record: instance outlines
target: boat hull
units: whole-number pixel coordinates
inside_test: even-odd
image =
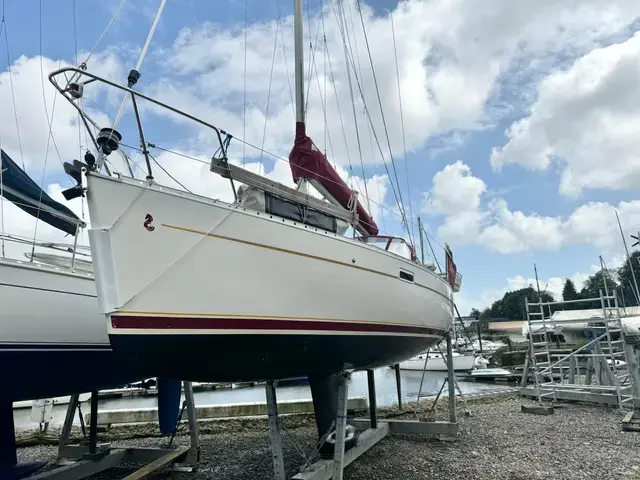
[[[241,207],[198,197],[137,180],[88,174],[88,202],[93,226],[90,237],[98,293],[114,352],[137,364],[160,367],[159,375],[198,381],[234,381],[283,378],[382,366],[408,358],[436,343],[452,324],[452,290],[441,277],[411,261],[372,246],[319,229]]]
[[[115,357],[110,347],[103,317],[99,314],[94,282],[91,276],[66,273],[59,269],[43,265],[0,258],[0,348],[1,382],[0,397],[13,401],[56,397],[98,389],[114,387],[142,377],[135,369]]]
[[[232,382],[237,381],[255,381],[313,375],[329,374],[353,368],[375,368],[390,364],[423,350],[425,341],[421,338],[347,335],[277,335],[133,335],[112,335],[113,349],[133,363],[143,368],[159,368],[165,376],[196,381]],[[190,365],[186,372],[184,362],[186,357]]]

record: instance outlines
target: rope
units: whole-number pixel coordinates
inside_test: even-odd
[[[372,70],[372,74],[382,119],[383,126],[389,150],[389,154],[396,183],[398,187],[398,194],[400,201],[400,211],[403,217],[405,225],[407,229],[407,233],[410,233],[406,218],[402,196],[396,168],[390,141],[386,120],[384,115],[382,103],[376,75],[369,44],[361,8],[360,0],[356,0],[367,49],[369,61]]]
[[[411,192],[409,181],[409,177],[407,153],[403,113],[403,105],[401,93],[398,59],[397,52],[395,30],[393,18],[393,12],[390,12],[390,16],[394,51],[395,61],[398,92],[399,106],[401,126],[404,159],[405,167],[405,173],[407,185],[410,218],[413,218]],[[415,234],[412,229],[411,235],[415,238]]]
[[[278,37],[279,21],[276,25],[276,30],[274,40],[272,59],[271,66],[269,81],[267,101],[265,111],[265,116],[261,146],[260,163],[260,167],[264,173],[263,158],[263,150],[266,137],[266,133],[268,120],[268,116],[273,75],[276,55]]]
[[[2,31],[2,27],[4,27],[5,45],[7,61],[7,70],[9,75],[10,87],[14,112],[15,121],[21,159],[23,171],[26,171],[24,160],[23,150],[18,119],[18,114],[16,104],[11,64],[9,49],[7,28],[4,9],[5,9],[5,4],[3,0],[2,9],[2,18],[0,21],[0,34]]]

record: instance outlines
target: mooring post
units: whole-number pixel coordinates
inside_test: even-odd
[[[377,416],[376,409],[377,411],[376,394],[375,379],[373,370],[367,370],[368,387],[369,397],[370,420],[370,424],[371,428],[377,428]]]
[[[456,410],[456,400],[454,380],[454,375],[452,347],[451,337],[449,333],[446,337],[447,349],[447,375],[449,394],[449,405],[450,423],[457,423]]]
[[[395,364],[394,369],[395,367],[395,374],[397,391],[398,403],[399,410],[402,410],[402,396],[401,385],[400,368],[399,364]]]
[[[346,432],[347,420],[347,403],[348,387],[344,375],[340,375],[337,394],[338,394],[338,407],[336,421],[335,444],[334,451],[333,480],[343,480],[343,474]]]
[[[281,434],[278,421],[278,415],[276,393],[273,379],[266,382],[265,388],[267,404],[268,422],[269,432],[271,440],[272,458],[274,469],[274,476],[275,480],[285,480],[285,474],[282,443]]]

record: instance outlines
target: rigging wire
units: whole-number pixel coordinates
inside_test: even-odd
[[[248,18],[248,0],[245,0],[244,25],[244,79],[243,102],[243,138],[246,138],[246,113],[247,91],[247,52],[248,44],[247,40]],[[246,160],[246,147],[247,146],[243,145],[242,150],[242,161],[241,163],[244,167]]]
[[[147,52],[165,6],[167,0],[161,0],[161,3],[157,11],[153,22],[144,45],[139,57],[138,61],[134,69],[139,72],[142,64]],[[124,93],[121,104],[113,124],[112,129],[115,130],[121,118],[125,105],[126,100],[128,96],[128,93]]]
[[[52,106],[51,116],[49,116],[45,88],[45,75],[43,63],[43,57],[42,34],[43,30],[42,25],[42,0],[39,0],[39,56],[41,88],[42,93],[45,116],[47,120],[48,132],[47,144],[45,156],[45,165],[47,160],[46,156],[48,155],[50,143],[52,142],[61,166],[64,166],[64,162],[60,153],[57,143],[53,134],[53,122],[57,98],[57,95],[54,94]],[[70,184],[72,183],[70,178],[65,176],[66,178],[66,182]],[[62,54],[58,66],[59,69],[62,64]]]
[[[401,201],[398,196],[398,193],[394,184],[387,164],[384,155],[378,136],[373,126],[373,122],[365,99],[362,85],[357,75],[354,75],[360,96],[365,108],[364,110],[372,131],[374,139],[382,160],[383,165],[387,174],[392,191],[394,195],[394,198],[398,206],[398,209],[401,213],[402,221],[405,226],[405,228],[408,232],[408,227],[406,227],[407,221],[406,216],[403,211]],[[337,20],[337,15],[333,7],[333,3],[330,3],[334,15]],[[343,40],[344,38],[344,31],[340,30]],[[352,56],[349,57],[352,64],[354,64]]]
[[[355,101],[353,91],[351,76],[348,59],[347,43],[343,41],[344,48],[345,64],[347,69],[346,73],[348,80],[349,89],[351,101],[354,124],[356,135],[359,156],[366,198],[367,200],[367,205],[369,213],[371,214],[371,207],[369,199],[369,195],[367,185],[367,180],[364,167],[360,137],[355,106]],[[347,32],[347,38],[348,36],[348,32],[346,26],[346,17],[344,13],[343,1],[339,0],[339,7],[341,15],[342,26]],[[326,36],[325,38],[325,45],[326,43]]]
[[[267,126],[271,92],[273,76],[276,54],[278,37],[279,23],[276,23],[276,30],[274,39],[274,43],[269,81],[267,100],[265,111],[265,116],[261,146],[260,162],[260,166],[264,173],[263,158],[263,152],[266,135]]]
[[[382,119],[383,126],[389,150],[389,154],[396,183],[398,187],[398,195],[400,199],[400,208],[402,216],[405,217],[404,221],[407,228],[407,233],[411,235],[406,217],[401,191],[391,145],[388,130],[384,113],[374,65],[372,59],[371,52],[361,7],[360,0],[356,0],[362,27],[370,65],[372,70],[372,74]]]
[[[209,166],[210,162],[184,153],[167,148],[165,148],[157,144],[153,144],[153,148],[185,158]],[[397,217],[401,217],[398,211],[389,208],[380,203],[371,200],[374,205],[387,212]],[[288,159],[280,156],[265,149],[264,153],[276,160],[289,163]],[[236,141],[247,144],[246,146],[254,149],[260,151],[260,147],[247,141],[241,139],[237,137],[233,137]],[[425,230],[424,233],[428,236],[439,246],[444,250],[444,246],[436,240],[437,238]],[[139,152],[143,152],[141,148],[121,143],[122,146],[126,147]],[[318,178],[322,178],[330,182],[338,184],[338,183],[328,177],[316,174]],[[303,167],[298,168],[311,172],[312,171]]]
[[[400,118],[402,137],[403,151],[405,170],[405,175],[407,184],[407,188],[410,218],[413,218],[411,192],[409,178],[409,174],[407,154],[406,141],[404,124],[403,109],[399,71],[398,58],[396,44],[395,28],[393,18],[393,13],[391,10],[390,15],[395,61],[398,92]],[[411,235],[415,239],[415,233],[412,228]]]
[[[73,24],[74,46],[74,62],[77,66],[78,62],[78,47],[77,24],[76,14],[77,12],[76,4],[76,0],[73,0],[72,4],[73,10]],[[78,136],[79,158],[82,158],[82,125],[80,111],[77,111]],[[85,196],[80,196],[81,204],[81,217],[84,222],[85,218]],[[82,230],[80,235],[84,235],[84,230]],[[86,130],[85,133],[86,136]]]
[[[120,0],[120,1],[110,20],[96,41],[83,62],[78,67],[84,70],[95,51],[119,14],[122,8],[126,2],[126,0]],[[81,73],[75,71],[70,80],[68,80],[68,84],[73,82],[80,77]],[[74,29],[75,27],[75,14],[74,16]],[[75,0],[74,1],[74,14],[75,12]],[[78,65],[77,62],[77,55],[76,58],[76,65]],[[76,48],[77,51],[77,45]]]
[[[307,89],[306,91],[307,95],[305,101],[305,120],[309,101],[311,80],[312,76],[312,65],[315,60],[315,55],[317,48],[319,37],[320,26],[320,22],[317,23],[316,33],[315,40],[315,45],[311,41],[310,12],[310,8],[307,8],[307,14],[308,20],[310,48],[309,63],[309,74],[307,84]],[[321,13],[324,6],[324,0],[322,2],[320,9]]]
[[[190,190],[174,177],[165,169],[151,153],[149,153],[149,155],[160,169],[170,178],[188,192],[193,194],[194,193]]]
[[[295,103],[293,94],[293,90],[291,84],[288,66],[283,30],[284,30],[282,23],[281,4],[280,0],[278,0],[277,4],[278,8],[278,21],[280,24],[280,35],[283,54],[285,70],[291,102],[293,116],[294,122],[296,117],[295,110]]]
[[[7,69],[9,76],[10,87],[12,99],[17,136],[22,165],[22,169],[26,172],[23,150],[21,139],[15,95],[11,62],[8,39],[8,34],[5,15],[5,2],[3,0],[2,9],[2,17],[0,21],[0,34],[4,28],[4,33],[7,64]]]
[[[338,114],[340,121],[343,139],[345,144],[345,149],[349,167],[350,177],[350,182],[353,182],[356,177],[353,168],[349,152],[348,144],[346,134],[343,117],[341,113],[339,98],[338,94],[334,75],[330,56],[328,56],[328,61],[330,74],[337,106]]]
[[[326,104],[326,95],[324,99],[322,95],[322,90],[320,85],[317,67],[315,60],[314,60],[312,65],[316,73],[316,77],[319,94],[324,117],[326,118],[326,112],[328,108],[328,104]],[[328,139],[330,155],[333,162],[334,169],[338,170],[335,162],[335,158],[333,146],[330,133],[329,133],[328,129],[324,129]],[[326,144],[325,147],[326,150]]]

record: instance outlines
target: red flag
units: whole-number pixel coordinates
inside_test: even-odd
[[[455,284],[456,279],[457,269],[456,265],[453,261],[453,257],[452,252],[448,245],[445,245],[446,259],[446,266],[447,280],[451,287],[453,288]]]

